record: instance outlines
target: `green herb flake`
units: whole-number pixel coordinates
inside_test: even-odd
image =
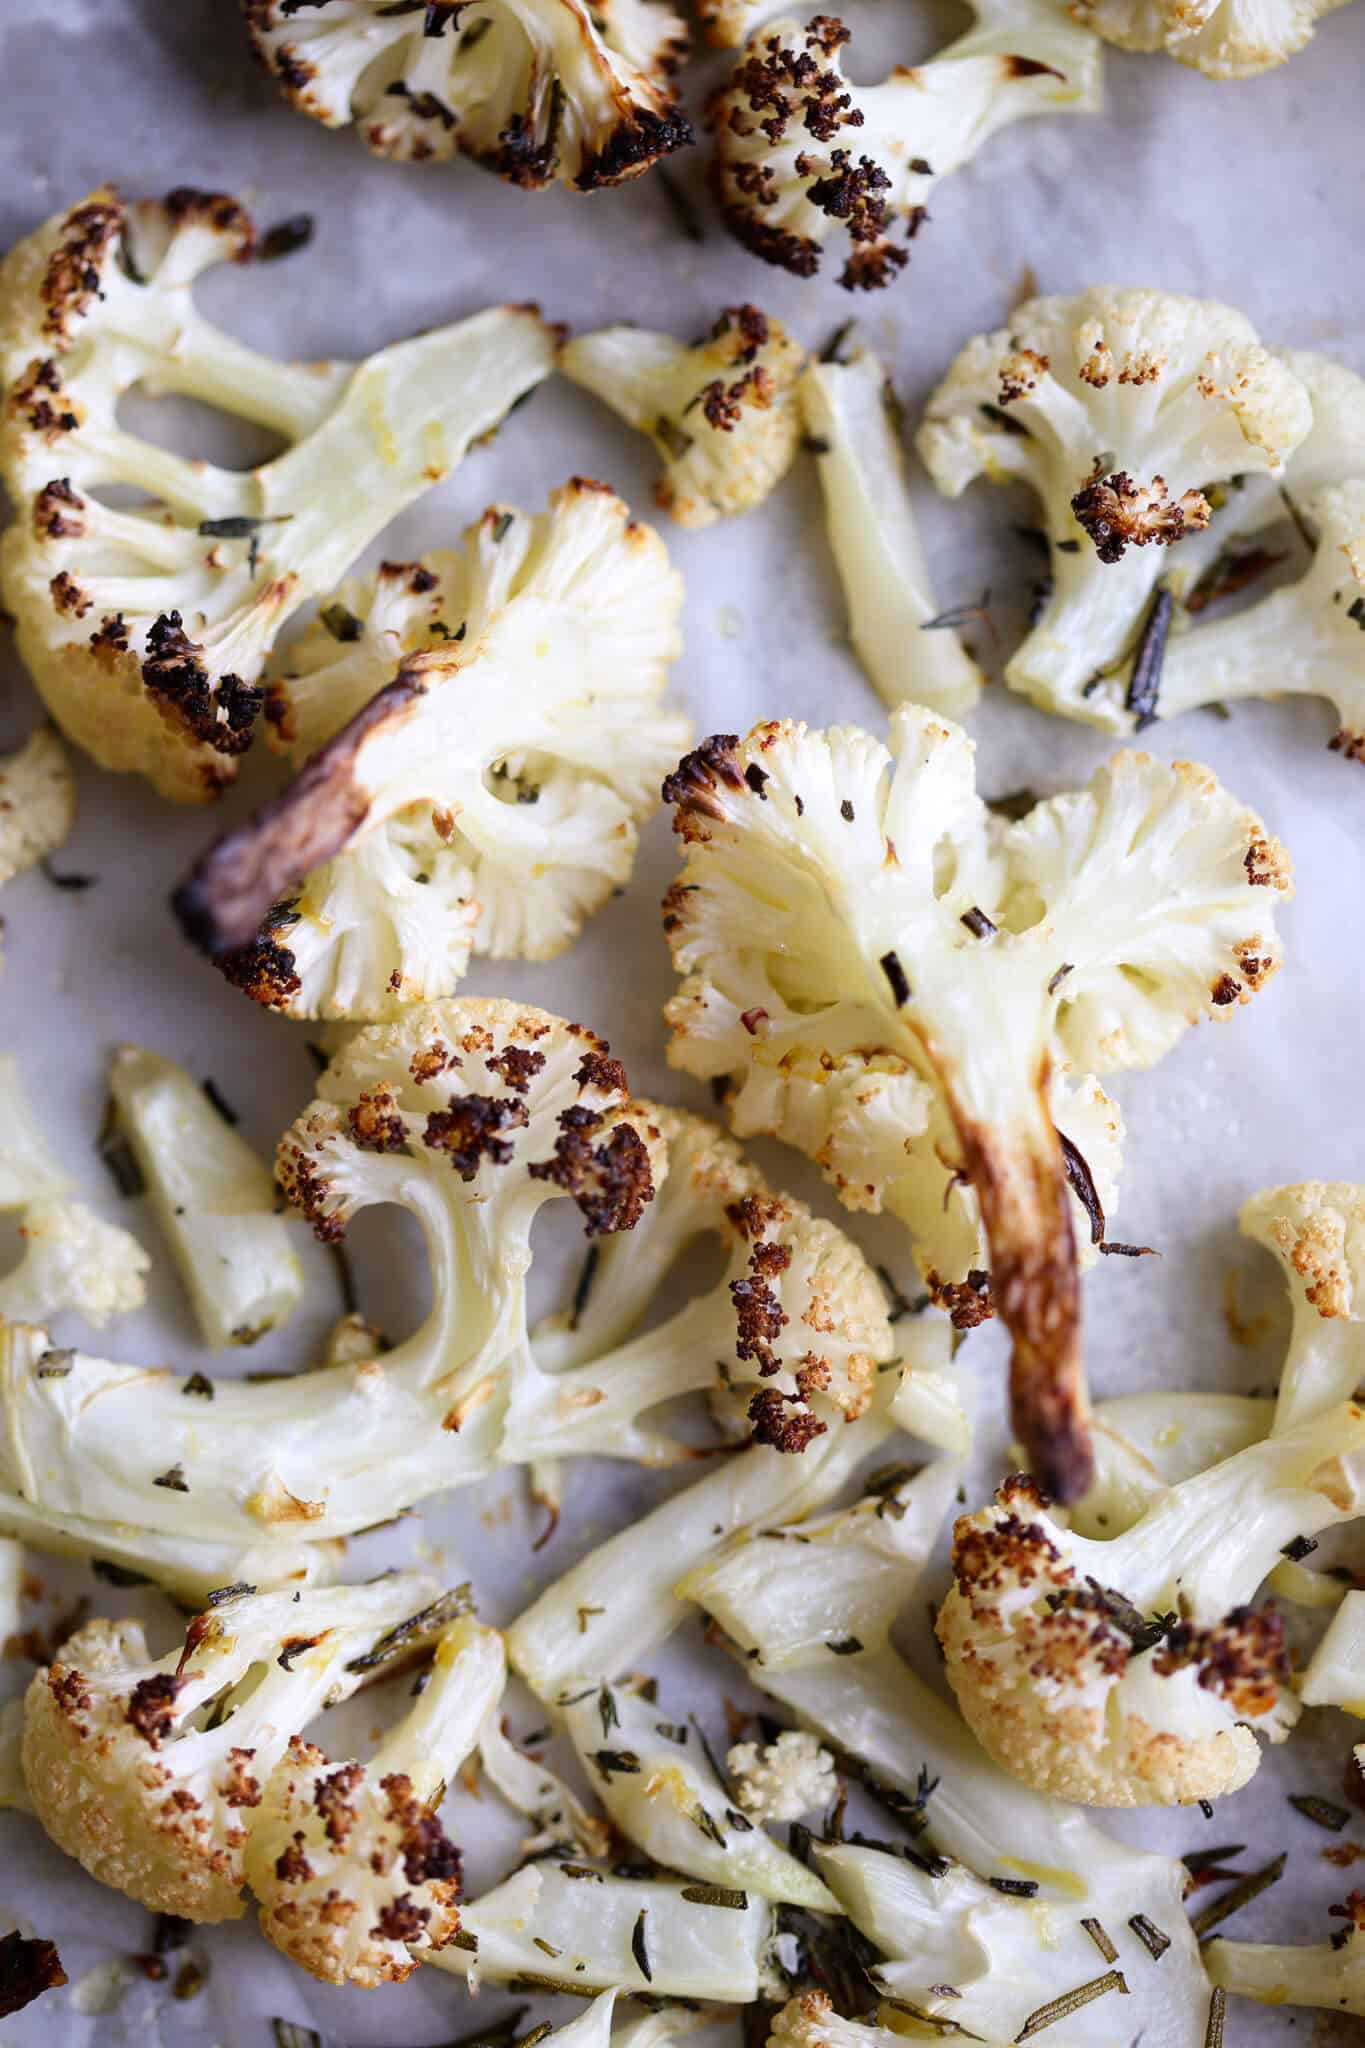
[[[652,1982],[653,1973],[648,1954],[646,1935],[648,1910],[642,1907],[635,1923],[631,1939],[631,1950],[637,1966],[647,1982]]]
[[[500,544],[505,538],[513,523],[515,516],[514,512],[506,511],[498,515],[493,524],[491,532],[491,538],[494,544]]]
[[[1128,1924],[1155,1960],[1159,1961],[1171,1945],[1171,1937],[1166,1934],[1146,1915],[1136,1914],[1129,1918]]]
[[[182,1493],[189,1494],[190,1488],[184,1473],[183,1465],[177,1462],[164,1473],[154,1478],[151,1483],[157,1487]]]
[[[1016,2043],[1025,2042],[1059,2021],[1068,2018],[1096,1999],[1112,1991],[1128,1995],[1128,1986],[1121,1971],[1112,1970],[1042,2006],[1027,2018],[1015,2038]]]
[[[632,1751],[603,1748],[590,1753],[590,1758],[603,1778],[609,1781],[612,1776],[617,1774],[628,1775],[640,1774],[641,1768],[640,1757]]]
[[[1327,1831],[1340,1832],[1351,1817],[1348,1809],[1317,1795],[1289,1795],[1289,1804],[1305,1818]]]
[[[619,1726],[619,1714],[613,1694],[609,1686],[604,1684],[599,1693],[597,1703],[604,1741],[608,1737],[613,1729]]]
[[[714,1818],[700,1802],[690,1812],[689,1817],[702,1834],[715,1845],[722,1848],[726,1846],[725,1834]]]
[[[864,1648],[862,1641],[855,1634],[843,1638],[832,1640],[826,1644],[826,1648],[833,1654],[840,1657],[861,1654]]]
[[[1202,1940],[1227,1918],[1280,1880],[1287,1860],[1287,1852],[1281,1852],[1273,1861],[1257,1871],[1250,1873],[1191,1919],[1191,1927],[1197,1938]]]
[[[183,1396],[195,1397],[211,1400],[215,1399],[215,1389],[212,1381],[200,1371],[196,1371],[186,1381],[181,1390]]]
[[[1203,2048],[1223,2048],[1226,2004],[1226,1991],[1221,1987],[1215,1987],[1212,1992]]]
[[[1082,1918],[1081,1925],[1093,1942],[1106,1962],[1112,1963],[1118,1960],[1118,1951],[1098,1918]]]
[[[696,1884],[683,1887],[680,1895],[685,1901],[703,1906],[745,1911],[748,1906],[748,1896],[745,1891],[716,1885]]]
[[[343,643],[355,642],[362,638],[364,631],[363,622],[343,604],[336,602],[320,608],[319,617],[321,622],[334,639]]]

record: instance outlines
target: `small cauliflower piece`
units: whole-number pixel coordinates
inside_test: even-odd
[[[390,0],[308,0],[307,11],[288,0],[242,0],[255,51],[296,109],[334,128],[356,123],[369,150],[407,163],[440,160],[462,153],[522,189],[541,189],[557,181],[584,192],[621,184],[693,139],[674,78],[689,48],[685,23],[658,0],[605,0],[591,8],[579,0],[440,0],[424,9],[391,6]]]
[[[55,728],[40,725],[17,751],[0,757],[0,885],[51,855],[67,840],[75,818],[76,797],[74,781],[64,746]]]
[[[1255,1773],[1261,1756],[1254,1730],[1283,1741],[1296,1718],[1283,1622],[1273,1608],[1248,1605],[1288,1543],[1361,1514],[1365,1457],[1365,1413],[1351,1402],[1336,1405],[1166,1490],[1132,1528],[1109,1542],[1095,1542],[1060,1528],[1033,1481],[1016,1477],[1000,1488],[994,1505],[957,1521],[951,1587],[936,1624],[951,1682],[968,1723],[991,1755],[1041,1792],[1107,1806],[1186,1804],[1236,1790]]]
[[[162,795],[188,803],[211,799],[234,777],[265,700],[260,677],[277,632],[296,607],[328,590],[388,522],[458,463],[550,369],[557,336],[530,307],[495,308],[349,364],[293,365],[256,354],[209,324],[194,309],[191,290],[198,274],[225,260],[246,261],[254,251],[254,225],[234,198],[179,188],[162,201],[128,205],[107,185],[18,244],[0,268],[1,471],[17,512],[0,548],[0,588],[17,624],[18,649],[61,729],[105,768],[146,775]],[[274,460],[244,472],[178,456],[119,424],[120,402],[132,391],[182,393],[278,432],[292,445]],[[103,501],[110,487],[135,486],[147,500],[119,510]]]
[[[658,782],[691,725],[662,702],[669,666],[679,653],[682,583],[658,537],[604,486],[574,478],[537,518],[492,506],[466,535],[463,554],[387,569],[338,616],[328,610],[290,653],[274,688],[273,718],[301,765],[292,787],[214,845],[175,894],[175,909],[186,932],[255,1000],[299,1017],[379,1019],[453,992],[475,951],[497,958],[554,958],[632,873],[640,825],[657,801]]]
[[[245,1875],[260,1905],[260,1930],[273,1945],[316,1979],[368,1989],[405,1979],[431,1954],[447,1946],[460,1930],[461,1857],[436,1816],[447,1786],[474,1747],[482,1724],[501,1698],[507,1672],[497,1632],[464,1616],[441,1634],[425,1684],[414,1704],[384,1736],[369,1763],[336,1763],[316,1746],[295,1735],[265,1788],[245,1848]]]
[[[1341,1922],[1328,1941],[1315,1944],[1246,1943],[1221,1937],[1207,1945],[1205,1956],[1211,1982],[1229,1992],[1267,2005],[1318,2008],[1337,2013],[1365,2015],[1365,1892],[1353,1891],[1342,1904],[1328,1909]]]
[[[384,1662],[395,1632],[404,1651],[423,1641],[442,1623],[435,1585],[416,1574],[328,1590],[257,1592],[249,1585],[224,1588],[189,1625],[183,1647],[152,1661],[140,1623],[99,1619],[86,1624],[32,1680],[26,1697],[22,1764],[34,1810],[51,1838],[94,1877],[155,1910],[202,1922],[241,1917],[245,1838],[288,1741],[327,1703],[344,1698]]]
[[[838,1782],[833,1759],[814,1736],[805,1731],[784,1730],[768,1745],[747,1742],[735,1745],[727,1752],[726,1767],[734,1782],[737,1802],[745,1812],[760,1822],[791,1822],[831,1804],[837,1793]]]
[[[716,137],[711,176],[727,227],[753,254],[802,278],[817,274],[827,239],[843,227],[851,244],[839,281],[848,290],[884,287],[907,264],[909,251],[892,236],[901,223],[908,244],[926,219],[928,196],[939,179],[962,165],[995,131],[1015,120],[1054,111],[1094,112],[1102,106],[1102,46],[1072,22],[1058,0],[974,0],[975,27],[930,62],[913,68],[897,66],[880,86],[855,85],[843,73],[840,54],[851,33],[836,16],[817,15],[803,27],[792,17],[770,21],[753,32],[732,76],[707,102],[707,126]]]
[[[1051,552],[1050,595],[1004,673],[1008,685],[1044,707],[1112,732],[1138,731],[1155,716],[1153,686],[1170,598],[1182,590],[1181,542],[1211,520],[1208,490],[1234,477],[1279,476],[1313,422],[1309,393],[1286,363],[1263,348],[1245,317],[1222,305],[1150,290],[1099,286],[1074,298],[1037,298],[1015,310],[1008,327],[969,342],[930,399],[915,442],[939,491],[956,498],[974,479],[1027,483],[1040,497]]]
[[[960,1323],[979,1322],[996,1304],[1014,1336],[1012,1383],[1016,1428],[1053,1494],[1076,1499],[1090,1481],[1078,1325],[1076,1232],[1104,1244],[1105,1196],[1070,1125],[1078,1102],[1116,1150],[1122,1124],[1087,1071],[1152,1065],[1201,1017],[1227,1014],[1260,987],[1278,962],[1271,906],[1290,885],[1284,853],[1204,769],[1120,753],[1082,791],[1049,799],[1012,826],[990,813],[974,790],[973,748],[963,732],[914,705],[892,714],[890,751],[855,727],[815,733],[788,721],[705,742],[664,785],[686,850],[683,874],[665,902],[665,926],[683,984],[668,1006],[672,1063],[704,1079],[728,1078],[735,1130],[778,1134],[817,1160],[850,1207],[890,1210],[911,1225],[929,1287]]]
[[[1309,1182],[1267,1190],[1248,1199],[1239,1218],[1242,1233],[1276,1256],[1288,1287],[1293,1321],[1275,1412],[1275,1429],[1283,1429],[1351,1396],[1365,1376],[1365,1185],[1342,1182]]]
[[[1331,1622],[1297,1682],[1300,1700],[1308,1706],[1334,1706],[1365,1720],[1365,1592],[1354,1590],[1346,1592]]]
[[[105,1222],[81,1202],[50,1200],[29,1204],[19,1226],[25,1249],[19,1265],[0,1280],[0,1318],[43,1324],[53,1315],[67,1310],[77,1312],[94,1328],[100,1329],[113,1317],[142,1307],[146,1295],[145,1276],[152,1261],[132,1234]]]
[[[848,608],[851,642],[865,673],[888,707],[912,699],[948,716],[961,717],[977,702],[983,677],[950,624],[940,622],[905,477],[900,407],[882,364],[860,346],[849,359],[813,360],[800,381],[800,394],[809,447],[814,451],[824,499],[827,533]]]
[[[1119,48],[1149,52],[1159,49],[1214,80],[1252,77],[1280,65],[1309,44],[1319,20],[1345,0],[1069,0],[1072,17]]]
[[[275,1185],[267,1167],[183,1067],[157,1053],[126,1044],[115,1051],[110,1068],[110,1099],[119,1128],[128,1139],[206,1344],[215,1349],[247,1345],[288,1320],[303,1297],[303,1276],[286,1221],[276,1213]]]
[[[665,468],[655,488],[656,502],[684,527],[696,528],[754,509],[769,496],[790,469],[802,437],[797,389],[805,353],[780,324],[751,304],[725,308],[707,338],[689,346],[666,334],[629,326],[608,327],[568,341],[560,351],[559,368],[651,440]]]

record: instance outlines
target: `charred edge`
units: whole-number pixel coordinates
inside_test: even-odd
[[[229,673],[214,681],[201,658],[203,648],[188,637],[178,610],[157,617],[148,632],[147,652],[140,666],[144,685],[166,722],[194,740],[228,756],[240,755],[250,746],[255,723],[266,701],[264,689]]]
[[[70,342],[72,326],[87,313],[91,305],[101,297],[101,276],[111,250],[123,232],[126,211],[123,201],[112,191],[72,210],[61,223],[60,239],[49,260],[40,291],[44,312],[41,331],[59,345]]]
[[[673,829],[686,839],[698,836],[697,820],[703,818],[719,822],[725,815],[717,794],[718,784],[738,792],[746,787],[744,773],[739,764],[739,739],[737,735],[712,735],[682,759],[677,767],[664,781],[661,788],[662,801],[677,807]]]
[[[233,242],[232,259],[243,264],[251,259],[256,250],[256,230],[251,216],[233,195],[180,185],[166,194],[163,204],[167,217],[177,229],[194,225],[204,225]]]
[[[337,853],[367,815],[370,799],[355,778],[355,763],[371,733],[390,721],[399,722],[424,692],[420,680],[400,673],[307,762],[291,786],[244,826],[222,837],[212,846],[172,896],[172,908],[189,941],[213,958],[243,950],[253,953],[274,943],[269,930],[261,928],[273,906],[314,868]],[[285,974],[294,970],[291,956]]]
[[[615,1126],[604,1144],[592,1142],[604,1119],[597,1113],[577,1104],[560,1114],[560,1130],[551,1159],[529,1163],[527,1170],[532,1179],[552,1183],[572,1198],[585,1218],[585,1232],[589,1238],[633,1229],[655,1193],[648,1151],[634,1126],[624,1123]]]
[[[620,184],[642,174],[660,159],[695,142],[694,131],[685,114],[676,106],[663,114],[640,109],[632,119],[615,129],[602,149],[586,157],[573,185],[585,192]]]
[[[55,1944],[43,1939],[23,1937],[17,1929],[0,1938],[0,2018],[11,2016],[31,2004],[47,1990],[65,1985],[68,1979]]]

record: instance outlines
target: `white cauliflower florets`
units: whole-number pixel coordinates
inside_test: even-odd
[[[684,984],[669,1006],[672,1062],[703,1078],[729,1077],[736,1130],[774,1132],[817,1159],[852,1207],[889,1207],[915,1229],[932,1291],[964,1322],[980,1321],[995,1300],[1013,1333],[1016,1425],[1054,1492],[1074,1499],[1088,1482],[1076,1290],[1075,1223],[1104,1244],[1104,1198],[1078,1140],[1059,1141],[1072,1085],[1098,1126],[1116,1120],[1092,1080],[1058,1087],[1052,1075],[1153,1064],[1197,1018],[1229,1012],[1259,988],[1278,963],[1272,903],[1290,885],[1283,852],[1202,768],[1119,754],[1080,792],[1051,799],[1008,827],[974,793],[973,748],[962,732],[914,706],[893,714],[890,751],[854,727],[816,735],[793,723],[758,726],[745,742],[720,736],[689,756],[665,787],[688,851],[682,878],[666,900],[665,925]],[[978,1248],[983,1221],[991,1271]]]
[[[1235,1790],[1255,1774],[1260,1753],[1253,1729],[1283,1741],[1296,1717],[1283,1622],[1273,1608],[1247,1605],[1290,1542],[1361,1514],[1365,1458],[1365,1412],[1342,1402],[1166,1490],[1126,1533],[1099,1543],[1061,1528],[1032,1480],[1014,1478],[999,1490],[995,1504],[956,1523],[953,1584],[937,1619],[950,1679],[969,1725],[992,1756],[1039,1790],[1088,1803],[1119,1806],[1189,1803]]]
[[[76,800],[74,782],[63,744],[54,728],[40,725],[17,751],[0,757],[0,885],[52,854],[65,842],[74,821]]]
[[[423,7],[395,6],[381,0],[242,0],[255,50],[295,107],[332,128],[357,123],[366,146],[381,156],[412,162],[447,159],[460,152],[525,190],[560,181],[581,192],[620,184],[693,139],[673,78],[689,47],[685,23],[667,6],[651,0],[604,0],[590,7],[581,0],[438,0]]]
[[[4,602],[16,617],[19,650],[61,728],[106,768],[145,774],[166,797],[203,802],[232,778],[262,710],[261,671],[279,628],[298,605],[330,588],[387,522],[451,469],[551,367],[556,337],[531,308],[498,308],[383,350],[360,364],[290,364],[259,355],[214,328],[194,310],[191,286],[203,270],[252,255],[255,229],[235,199],[179,188],[162,201],[129,205],[106,186],[17,245],[0,268],[0,375],[6,391],[0,423],[0,468],[17,512],[0,550]],[[291,445],[282,456],[246,472],[181,458],[120,425],[119,405],[134,390],[183,393],[279,432]],[[109,487],[137,486],[150,502],[115,509],[102,500]]]
[[[1174,595],[1181,586],[1181,542],[1210,522],[1209,488],[1235,476],[1282,475],[1286,461],[1309,432],[1313,412],[1307,391],[1287,365],[1262,347],[1244,317],[1222,305],[1150,290],[1100,286],[1076,297],[1034,299],[1015,311],[1008,327],[969,342],[929,401],[915,444],[940,491],[955,498],[976,478],[1029,484],[1041,500],[1051,552],[1050,590],[1041,612],[1004,672],[1009,685],[1045,707],[1113,732],[1142,729],[1156,713],[1161,653]]]
[[[0,1280],[0,1317],[31,1323],[46,1323],[51,1316],[68,1309],[81,1315],[93,1328],[102,1328],[111,1317],[141,1308],[146,1296],[145,1276],[152,1262],[137,1240],[119,1227],[106,1223],[83,1203],[53,1200],[29,1204],[18,1227],[26,1249],[18,1266]]]
[[[800,393],[809,446],[815,454],[824,498],[827,531],[848,608],[851,643],[867,675],[888,706],[911,699],[950,716],[962,716],[978,699],[982,676],[934,599],[906,482],[899,405],[882,364],[861,347],[850,358],[812,361],[801,380]]]
[[[460,1930],[461,1857],[436,1816],[447,1786],[476,1744],[480,1727],[501,1697],[507,1671],[498,1633],[464,1617],[441,1635],[424,1688],[367,1762],[336,1763],[315,1745],[295,1736],[267,1784],[251,1824],[245,1851],[245,1875],[260,1904],[260,1928],[273,1945],[317,1979],[367,1988],[405,1980],[427,1956],[447,1946]]]
[[[726,1758],[727,1770],[735,1781],[736,1799],[743,1810],[761,1822],[791,1822],[830,1805],[836,1794],[838,1782],[833,1759],[814,1736],[805,1731],[783,1730],[771,1744],[743,1743],[731,1747]]]
[[[51,1838],[96,1878],[151,1908],[200,1922],[240,1917],[246,1835],[291,1736],[305,1727],[324,1704],[355,1691],[396,1632],[403,1649],[429,1639],[442,1622],[434,1584],[410,1573],[331,1590],[256,1592],[250,1585],[227,1587],[190,1624],[183,1647],[152,1661],[139,1623],[96,1619],[77,1632],[30,1684],[25,1705],[23,1768],[34,1810]]]
[[[659,539],[606,487],[575,478],[537,518],[494,507],[466,534],[463,553],[390,569],[310,628],[274,684],[275,719],[302,766],[292,787],[211,848],[175,896],[184,927],[254,999],[299,1016],[381,1018],[452,992],[476,951],[497,957],[553,958],[632,871],[639,824],[657,801],[657,782],[691,727],[661,702],[670,664],[679,652],[682,584]]]
[[[655,489],[656,502],[685,527],[702,527],[721,517],[747,512],[763,502],[789,470],[801,440],[801,419],[796,386],[805,358],[800,347],[778,322],[748,304],[726,309],[704,341],[688,346],[669,335],[628,326],[605,328],[571,340],[560,350],[560,368],[651,439],[665,467]]]
[[[1171,56],[1216,80],[1252,77],[1281,64],[1308,44],[1320,19],[1345,0],[1069,0],[1073,17],[1119,48],[1142,51],[1165,50]]]
[[[1265,1247],[1277,1258],[1289,1289],[1293,1325],[1274,1416],[1277,1430],[1297,1422],[1353,1395],[1365,1376],[1365,1185],[1341,1182],[1309,1182],[1265,1191],[1248,1199],[1239,1218],[1242,1233]]]
[[[937,180],[961,166],[993,133],[1014,120],[1053,111],[1097,111],[1101,103],[1101,47],[1072,23],[1058,0],[973,0],[978,25],[926,65],[897,67],[880,86],[854,85],[843,73],[839,55],[851,32],[833,15],[816,16],[803,27],[791,17],[770,21],[752,34],[731,78],[708,101],[707,124],[716,136],[712,177],[727,227],[754,254],[803,278],[818,272],[824,243],[842,226],[851,244],[839,281],[848,290],[887,285],[908,261],[908,248],[892,238],[901,224],[908,244],[925,220],[927,199]]]

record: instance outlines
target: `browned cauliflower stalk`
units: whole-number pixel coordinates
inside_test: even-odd
[[[550,368],[556,337],[532,308],[496,308],[381,351],[359,365],[284,363],[256,353],[207,322],[192,303],[195,278],[217,263],[251,259],[256,231],[236,199],[179,187],[163,200],[128,204],[107,185],[18,244],[0,269],[0,470],[17,514],[0,549],[4,602],[15,616],[19,649],[57,723],[104,767],[146,775],[164,796],[204,802],[234,777],[264,703],[261,672],[278,630],[301,603],[328,590],[389,520],[449,471]],[[290,445],[282,456],[244,472],[178,456],[120,424],[119,405],[130,392],[183,393],[280,434]],[[138,488],[146,501],[119,509],[104,501],[112,486]]]
[[[557,181],[583,192],[623,183],[693,139],[673,78],[688,50],[685,23],[660,0],[477,0],[241,0],[254,47],[295,107],[332,128],[356,123],[367,146],[378,155],[414,162],[448,159],[459,152],[523,189],[539,189]]]

